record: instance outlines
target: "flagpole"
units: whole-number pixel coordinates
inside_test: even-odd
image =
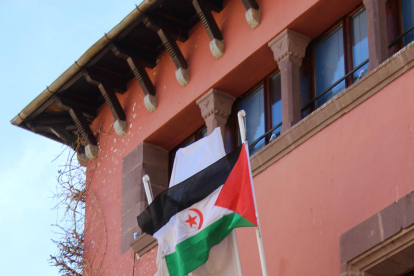
[[[247,142],[246,134],[246,130],[244,118],[246,116],[246,112],[244,110],[240,110],[238,113],[238,120],[241,138],[241,140],[246,149],[247,155],[248,155],[249,173],[251,181],[252,190],[255,209],[256,213],[257,225],[256,230],[256,234],[258,246],[261,265],[263,275],[266,276],[268,275],[267,272],[265,257],[261,232],[259,220],[258,210],[257,207],[254,187],[253,182],[251,171],[249,154],[249,150]]]
[[[236,259],[236,261],[237,271],[239,276],[242,276],[241,262],[240,259],[236,235],[235,230],[232,230],[231,235],[233,246],[234,255]]]
[[[146,173],[142,178],[143,183],[145,191],[147,197],[148,205],[152,203],[153,199],[153,195],[152,190],[150,187],[150,178]],[[157,255],[162,254],[160,246],[158,246],[157,253]],[[159,265],[157,261],[157,270],[159,269]],[[158,270],[157,273],[153,276],[158,275]],[[138,257],[138,254],[137,255]]]
[[[152,189],[151,189],[149,184],[150,180],[149,176],[146,173],[142,178],[146,195],[148,203],[148,205],[152,203],[153,199]]]

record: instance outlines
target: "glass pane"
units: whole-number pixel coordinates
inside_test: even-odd
[[[405,32],[409,29],[414,25],[414,0],[401,0],[402,13],[403,21],[403,32]],[[405,35],[403,40],[404,42],[404,46],[408,45],[410,43],[414,40],[414,30],[411,31]]]
[[[246,114],[246,128],[247,140],[250,145],[253,142],[265,133],[264,114],[264,93],[263,86],[261,86],[245,99],[239,103],[239,110],[245,110]],[[262,139],[254,148],[249,151],[251,155],[255,153],[265,145],[265,139]]]
[[[180,147],[180,148],[184,148],[192,144],[196,141],[195,137],[192,138],[187,142]]]
[[[316,45],[314,49],[315,55],[315,67],[316,89],[316,95],[320,95],[328,88],[345,75],[343,42],[343,31],[342,26],[340,26],[329,34],[329,35]],[[342,81],[316,101],[317,108],[322,105],[337,94],[345,89],[345,81]]]
[[[203,128],[205,129],[201,130],[200,135],[200,139],[203,138],[207,136],[207,128]]]
[[[281,80],[280,73],[278,73],[270,79],[270,91],[271,95],[272,113],[272,128],[274,127],[282,122],[282,112],[281,91]],[[279,136],[280,132],[281,126],[280,126],[273,131],[270,140],[272,140]]]
[[[359,66],[363,62],[369,58],[368,41],[367,30],[366,9],[364,7],[351,18],[352,30],[352,36],[353,42],[352,46],[353,60],[353,69]],[[353,75],[354,81],[356,81],[363,77],[367,72],[367,70],[369,63],[367,63],[359,69],[355,71]]]

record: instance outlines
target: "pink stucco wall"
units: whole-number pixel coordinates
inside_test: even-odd
[[[340,275],[340,254],[339,241],[340,235],[404,196],[414,189],[414,104],[414,70],[410,70],[371,98],[339,119],[258,175],[254,179],[269,274],[281,276],[294,275]],[[252,248],[257,248],[253,230],[240,230],[238,234],[244,275],[261,275],[257,252],[252,252]]]
[[[339,237],[342,233],[409,192],[413,184],[414,172],[410,169],[413,150],[412,121],[414,110],[409,104],[414,99],[409,87],[413,87],[414,71],[409,71],[373,97],[332,124],[254,178],[266,252],[269,275],[339,275]],[[127,116],[128,133],[122,138],[118,137],[111,127],[114,120],[107,106],[103,105],[92,127],[99,131],[98,138],[100,151],[97,160],[88,163],[87,184],[91,191],[87,198],[85,248],[85,258],[94,261],[88,275],[96,275],[100,266],[99,275],[155,275],[156,249],[134,262],[132,249],[120,255],[122,187],[122,159],[143,141],[149,141],[169,150],[204,123],[195,101],[212,87],[229,87],[229,93],[238,96],[277,66],[266,43],[290,25],[306,32],[307,18],[317,18],[323,4],[329,3],[333,10],[339,1],[295,0],[285,1],[263,0],[259,2],[262,13],[262,23],[256,30],[252,30],[245,21],[243,4],[238,0],[225,1],[225,9],[215,17],[223,32],[226,48],[226,54],[218,60],[211,55],[208,46],[209,38],[200,23],[190,31],[190,39],[180,47],[189,64],[190,82],[186,87],[181,87],[175,79],[173,63],[165,52],[156,68],[148,71],[156,87],[159,106],[155,112],[149,113],[143,105],[143,94],[136,80],[129,82],[128,92],[119,97]],[[253,229],[243,229],[238,231],[244,275],[261,275]],[[335,12],[315,24],[321,29],[333,24]],[[315,36],[309,30],[309,36]]]
[[[99,110],[98,117],[91,127],[98,132],[99,154],[98,158],[88,164],[87,183],[90,192],[87,198],[85,245],[84,257],[88,260],[85,271],[90,275],[126,275],[132,275],[133,253],[132,249],[121,255],[120,250],[122,190],[122,159],[143,141],[149,141],[169,150],[196,129],[204,123],[195,101],[225,76],[280,32],[299,15],[311,7],[316,0],[301,0],[289,1],[285,8],[294,11],[288,14],[282,13],[279,2],[271,0],[259,1],[262,12],[262,23],[256,30],[252,30],[245,21],[245,10],[240,0],[225,1],[224,10],[219,14],[214,14],[217,22],[223,33],[226,50],[225,56],[218,60],[211,55],[208,44],[210,39],[200,23],[191,30],[189,40],[179,45],[189,64],[190,82],[186,87],[179,86],[175,78],[175,66],[166,52],[161,57],[156,69],[147,71],[157,89],[158,107],[152,114],[144,107],[142,90],[135,79],[129,83],[127,93],[118,96],[127,116],[128,132],[122,139],[115,134],[111,126],[114,120],[108,107],[104,104]],[[153,275],[155,271],[154,259],[157,252],[152,252],[136,262],[135,275]],[[276,68],[270,49],[265,48],[268,64],[256,64],[256,68],[265,67],[261,71],[264,75],[268,73],[266,68]],[[239,95],[256,81],[260,76],[250,77],[244,88],[240,88]],[[246,80],[245,76],[240,76],[240,80]]]

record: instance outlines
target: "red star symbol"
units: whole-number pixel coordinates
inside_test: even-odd
[[[190,225],[191,228],[193,224],[196,225],[197,225],[196,221],[194,220],[198,217],[197,216],[191,217],[191,215],[189,215],[189,219],[184,222],[191,224]]]

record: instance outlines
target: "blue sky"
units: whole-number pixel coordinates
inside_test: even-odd
[[[49,255],[56,252],[56,247],[50,240],[57,237],[52,226],[57,220],[57,211],[52,209],[56,203],[52,197],[56,184],[57,171],[64,162],[62,159],[52,162],[64,148],[60,144],[48,139],[11,125],[10,120],[49,85],[94,43],[133,10],[142,1],[76,1],[0,0],[0,89],[1,93],[0,106],[0,186],[0,266],[2,275],[58,275],[57,268],[49,266],[48,261]]]

